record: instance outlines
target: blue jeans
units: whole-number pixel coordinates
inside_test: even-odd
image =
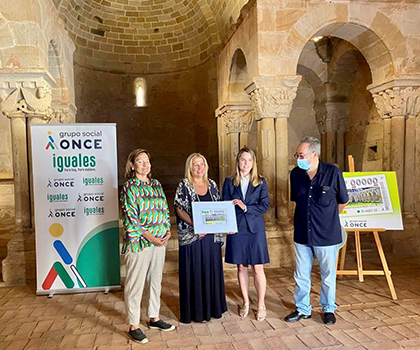
[[[294,275],[296,284],[294,296],[296,308],[301,314],[310,315],[312,308],[310,302],[311,278],[311,271],[315,254],[319,264],[321,275],[321,285],[320,304],[324,313],[328,312],[333,313],[337,308],[335,303],[336,287],[336,263],[338,251],[338,245],[326,246],[311,246],[294,243],[296,265]]]

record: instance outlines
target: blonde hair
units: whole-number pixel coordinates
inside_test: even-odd
[[[240,149],[237,155],[235,165],[236,165],[236,169],[235,173],[232,178],[233,178],[233,183],[236,187],[237,186],[241,183],[241,175],[239,165],[239,161],[243,153],[248,153],[251,155],[253,162],[253,166],[249,174],[249,179],[252,186],[255,187],[262,183],[262,178],[258,173],[256,156],[254,152],[250,149],[246,147],[241,149]]]
[[[148,151],[144,149],[134,149],[129,155],[127,159],[125,170],[125,177],[126,179],[130,179],[136,176],[135,171],[133,168],[134,162],[137,157],[141,154],[143,153],[147,155],[149,159],[149,162],[151,162],[151,157]],[[147,175],[148,178],[151,179],[151,173],[150,171]]]
[[[203,177],[203,181],[209,186],[208,175],[208,171],[209,167],[207,161],[205,157],[199,153],[193,153],[187,158],[185,166],[185,177],[188,181],[191,186],[193,186],[194,182],[192,173],[193,165],[193,160],[196,158],[202,158],[205,166],[205,173]]]

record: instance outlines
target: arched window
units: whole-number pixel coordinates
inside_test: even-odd
[[[134,93],[136,98],[136,102],[135,106],[138,107],[145,107],[147,104],[147,95],[146,82],[145,78],[136,78],[134,82]]]

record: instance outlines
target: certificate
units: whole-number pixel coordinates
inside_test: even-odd
[[[194,229],[195,234],[205,234],[220,233],[237,232],[237,225],[235,209],[232,201],[216,201],[214,202],[192,202],[192,206]]]

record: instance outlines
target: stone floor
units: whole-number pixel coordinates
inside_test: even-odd
[[[321,321],[320,308],[315,306],[312,319],[293,324],[287,324],[281,319],[293,309],[293,288],[292,269],[267,269],[268,283],[267,297],[268,317],[264,322],[256,322],[253,314],[242,320],[237,315],[237,305],[240,299],[234,273],[226,272],[226,288],[229,311],[220,319],[203,324],[178,324],[177,319],[179,312],[178,301],[177,274],[165,275],[162,298],[162,317],[178,326],[177,331],[164,333],[146,328],[146,319],[142,320],[142,325],[149,339],[149,343],[144,345],[133,343],[127,338],[122,291],[108,294],[97,293],[66,295],[56,295],[49,299],[45,296],[35,296],[34,286],[0,288],[0,349],[86,349],[109,350],[154,349],[212,350],[223,349],[242,350],[279,349],[301,350],[306,349],[381,349],[420,349],[420,258],[389,261],[399,299],[392,302],[384,276],[366,277],[364,284],[359,282],[353,277],[343,277],[338,281],[337,300],[338,307],[337,314],[338,321],[336,325],[326,326]],[[314,284],[312,296],[315,305],[319,297],[319,271],[314,267],[313,278]]]

